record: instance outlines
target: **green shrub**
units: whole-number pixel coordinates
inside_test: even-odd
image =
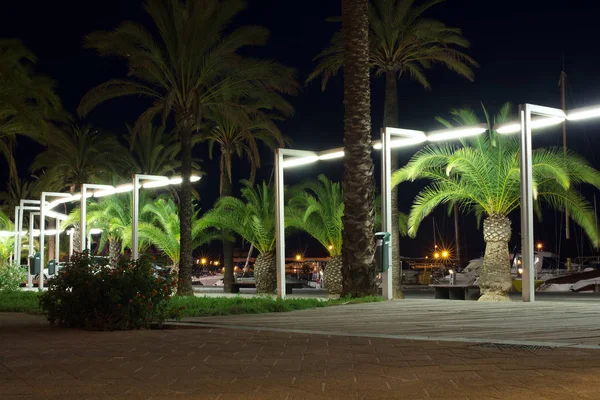
[[[16,263],[12,263],[14,264],[9,264],[0,266],[0,291],[14,291],[19,289],[21,283],[27,279],[27,271]]]
[[[49,283],[48,291],[40,297],[40,304],[51,323],[57,323],[62,326],[82,328],[94,330],[115,330],[147,328],[156,324],[161,325],[166,318],[179,319],[182,309],[170,305],[169,301],[177,282],[174,275],[159,274],[147,261],[131,262],[125,261],[116,266],[95,264],[85,252],[74,257]]]

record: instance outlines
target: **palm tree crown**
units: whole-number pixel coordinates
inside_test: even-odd
[[[286,226],[306,231],[327,249],[331,257],[341,256],[342,246],[342,217],[344,212],[343,193],[340,183],[332,182],[323,175],[319,175],[318,180],[306,182],[296,188],[296,192],[289,201],[289,206],[286,212]]]
[[[442,64],[459,75],[471,80],[473,79],[472,67],[477,66],[476,60],[459,50],[470,47],[469,41],[463,37],[460,29],[447,26],[443,22],[422,16],[429,8],[445,0],[431,0],[421,4],[415,4],[415,0],[374,0],[369,7],[369,64],[376,75],[383,75],[389,72],[394,73],[399,77],[406,75],[420,83],[425,89],[430,89],[430,84],[423,71],[436,64]],[[322,89],[324,90],[329,79],[337,74],[344,64],[343,49],[343,38],[341,32],[336,32],[332,38],[330,46],[317,56],[319,62],[315,70],[309,77],[309,81],[322,76]]]
[[[265,254],[273,251],[275,246],[275,200],[273,187],[264,182],[255,186],[246,180],[242,180],[243,188],[241,192],[242,200],[228,196],[220,198],[217,202],[214,209],[205,214],[204,218],[207,223],[219,228],[231,230],[253,245],[260,254]]]
[[[31,171],[41,171],[40,183],[45,188],[53,190],[61,190],[85,183],[104,182],[110,181],[113,177],[133,170],[133,163],[130,155],[126,148],[113,136],[91,126],[69,125],[54,134],[52,140],[44,151],[37,156],[30,167]]]

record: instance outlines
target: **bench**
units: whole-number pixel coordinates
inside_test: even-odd
[[[243,288],[255,288],[256,286],[255,282],[235,282],[237,283],[233,283],[231,289],[231,293],[239,293],[240,289]],[[295,289],[299,289],[303,287],[302,283],[298,282],[286,282],[285,287],[286,285],[286,294],[292,294],[292,290],[295,288]]]
[[[479,287],[471,285],[459,285],[439,284],[429,285],[429,286],[434,288],[435,294],[435,299],[462,300],[478,300],[480,296],[480,291]]]

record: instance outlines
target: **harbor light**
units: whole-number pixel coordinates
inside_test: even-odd
[[[296,261],[301,261],[302,257],[300,254],[297,254],[295,257]]]

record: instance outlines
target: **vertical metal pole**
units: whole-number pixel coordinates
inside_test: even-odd
[[[69,239],[69,261],[71,261],[71,258],[73,254],[74,235],[74,229],[72,229],[70,230]]]
[[[86,187],[84,183],[81,187],[80,211],[80,238],[81,246],[80,250],[81,252],[85,251],[87,247],[86,242],[87,238],[86,233],[86,202],[87,198],[86,193]]]
[[[28,276],[27,287],[31,289],[33,286],[33,277],[31,273],[32,263],[32,256],[35,254],[33,233],[34,225],[34,215],[37,213],[30,212],[30,216],[28,236],[29,248],[28,255],[29,253],[28,262],[28,273],[27,271]]]
[[[54,255],[55,263],[58,264],[60,255],[60,221],[57,217],[55,225],[56,226],[55,241],[55,253]]]
[[[18,243],[16,255],[17,263],[21,264],[22,245],[23,223],[23,203],[21,200],[21,204],[19,208],[18,237]]]
[[[453,208],[454,216],[455,234],[456,250],[456,254],[457,264],[460,269],[461,266],[461,260],[462,262],[460,244],[459,225],[458,208],[457,203],[454,203]]]
[[[276,203],[275,202],[276,214],[276,262],[277,284],[277,296],[280,300],[286,298],[285,285],[285,258],[284,213],[284,182],[283,155],[280,148],[275,150],[275,184],[274,184]]]
[[[385,127],[381,131],[382,153],[382,184],[381,186],[383,191],[382,196],[382,231],[386,232],[390,232],[390,243],[393,242],[392,236],[397,232],[392,232],[391,187],[391,155],[390,134]],[[392,257],[389,257],[389,264],[387,271],[382,273],[382,295],[384,299],[389,300],[393,299],[393,279],[397,279],[400,277],[393,277],[392,272]]]
[[[532,178],[532,159],[531,112],[528,104],[524,104],[520,110],[521,128],[521,138],[520,142],[521,162],[520,168],[521,178],[521,224],[522,258],[523,273],[522,282],[522,296],[523,302],[535,302],[534,282],[535,270],[534,261],[533,220],[533,201]]]
[[[40,205],[40,237],[39,241],[40,251],[40,263],[41,263],[40,267],[39,282],[38,286],[39,290],[43,290],[44,286],[44,275],[45,259],[44,255],[45,249],[44,250],[45,244],[44,242],[45,240],[45,195],[46,194],[42,193]]]
[[[14,228],[15,234],[13,245],[12,262],[20,264],[20,260],[17,259],[17,248],[19,236],[18,222],[19,218],[19,211],[20,207],[19,206],[15,206]]]
[[[137,260],[139,257],[139,231],[139,191],[140,190],[139,179],[137,175],[133,175],[132,208],[132,256],[133,260]]]

